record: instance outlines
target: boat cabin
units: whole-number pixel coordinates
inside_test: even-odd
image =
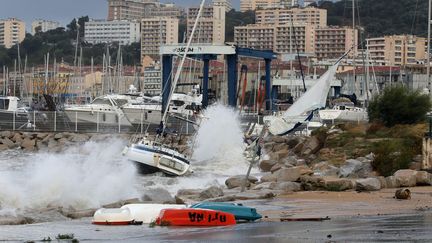
[[[0,110],[5,111],[17,111],[18,109],[19,98],[14,96],[0,96]]]

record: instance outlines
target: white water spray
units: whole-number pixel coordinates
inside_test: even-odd
[[[135,188],[135,169],[132,164],[124,160],[121,156],[121,150],[124,146],[124,141],[117,139],[110,139],[103,142],[88,142],[82,145],[73,147],[60,154],[40,153],[24,157],[25,166],[23,170],[17,171],[8,171],[0,173],[0,209],[34,209],[52,206],[72,207],[76,209],[83,209],[96,207],[119,200],[139,196]]]

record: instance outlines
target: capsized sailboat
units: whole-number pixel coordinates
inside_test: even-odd
[[[198,13],[184,52],[173,81],[172,88],[169,92],[167,103],[167,107],[165,108],[156,139],[150,139],[146,137],[137,142],[125,147],[122,154],[130,160],[135,162],[139,167],[141,173],[153,173],[159,171],[169,175],[178,176],[185,175],[189,170],[190,166],[190,162],[188,158],[173,148],[166,146],[160,142],[166,131],[166,122],[168,118],[169,109],[173,98],[173,94],[179,80],[181,72],[189,50],[192,40],[194,34],[204,7],[205,0],[202,0],[200,6]]]
[[[291,106],[280,116],[268,116],[264,117],[264,121],[267,125],[269,131],[274,135],[286,135],[292,131],[303,123],[311,120],[313,116],[313,111],[325,107],[327,98],[330,88],[331,81],[334,77],[338,66],[341,60],[339,60],[324,73],[316,83],[308,90]]]

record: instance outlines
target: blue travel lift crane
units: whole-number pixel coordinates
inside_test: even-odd
[[[260,59],[264,59],[265,63],[265,90],[266,110],[272,110],[272,101],[277,95],[277,88],[272,89],[271,80],[271,61],[277,58],[276,54],[272,51],[255,50],[248,48],[244,48],[228,45],[210,45],[206,44],[202,45],[197,44],[190,47],[189,56],[203,60],[203,73],[202,94],[203,92],[202,107],[205,108],[208,106],[208,90],[209,72],[210,60],[215,60],[218,55],[225,55],[227,65],[228,87],[228,104],[233,107],[237,107],[237,88],[238,66],[238,57],[241,56]],[[162,56],[162,88],[163,92],[162,97],[162,103],[163,107],[165,109],[171,87],[172,78],[171,73],[173,65],[173,56],[183,53],[185,47],[181,45],[165,45],[160,47],[160,53]]]

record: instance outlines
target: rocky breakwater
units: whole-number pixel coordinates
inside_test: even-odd
[[[59,132],[58,133],[42,132],[30,132],[8,131],[2,131],[0,134],[0,151],[11,149],[21,149],[25,151],[37,151],[60,152],[68,147],[69,145],[80,144],[91,141],[95,142],[104,141],[109,138],[116,137],[122,139],[129,140],[131,136],[130,134],[115,134],[83,133]],[[162,142],[176,149],[182,153],[189,153],[188,136],[165,136]]]
[[[190,203],[198,201],[225,201],[266,199],[302,191],[376,191],[386,188],[394,188],[432,185],[432,174],[427,172],[408,169],[396,171],[392,176],[384,177],[373,171],[372,163],[374,156],[371,152],[364,157],[348,158],[342,163],[336,164],[326,161],[321,161],[318,156],[323,148],[323,144],[319,137],[287,137],[274,136],[266,140],[264,144],[264,158],[258,165],[262,173],[258,177],[250,176],[247,181],[244,175],[237,175],[226,179],[225,185],[209,188],[205,190],[189,189],[180,190],[176,196],[177,201]],[[246,189],[245,193],[240,191],[243,184]],[[215,193],[205,192],[210,191]]]

